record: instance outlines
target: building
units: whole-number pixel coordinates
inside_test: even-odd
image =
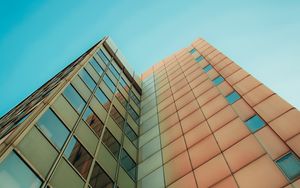
[[[289,104],[205,41],[201,39],[195,40],[190,46],[179,51],[153,66],[140,77],[130,68],[119,50],[108,36],[99,42],[0,119],[0,187],[16,188],[20,187],[77,188],[117,188],[153,188],[168,187],[173,188],[216,187],[221,188],[273,187],[300,188],[300,112]]]

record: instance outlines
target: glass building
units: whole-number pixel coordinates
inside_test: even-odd
[[[57,188],[178,188],[186,187],[243,188],[300,188],[300,112],[204,40],[199,38],[189,46],[162,60],[140,76],[135,73],[110,37],[105,37],[0,119],[0,188],[34,188],[38,187]]]

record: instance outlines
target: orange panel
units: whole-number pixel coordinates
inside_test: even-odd
[[[247,120],[255,114],[254,110],[242,99],[240,99],[233,104],[232,105],[233,108],[241,119],[242,121],[246,121]]]
[[[213,87],[214,87],[214,86],[211,80],[210,81],[209,79],[205,81],[193,89],[193,91],[196,97],[198,97],[199,96]]]
[[[181,89],[173,94],[174,99],[175,101],[186,94],[187,93],[191,91],[191,87],[190,89],[189,85],[187,85],[185,86]]]
[[[226,96],[232,92],[233,92],[233,88],[226,82],[225,81],[223,82],[219,85],[217,86],[224,97],[225,96]]]
[[[297,135],[287,141],[287,143],[290,147],[298,156],[299,158],[300,156],[300,134]]]
[[[199,107],[198,103],[196,103],[192,101],[192,102],[185,106],[179,110],[178,109],[178,113],[180,120],[181,120],[196,110],[200,108]],[[199,113],[199,115],[203,120],[204,118],[203,114],[202,117]]]
[[[260,85],[243,96],[244,99],[252,106],[254,106],[265,99],[273,94],[273,93],[270,89],[263,85]]]
[[[157,107],[158,109],[158,111],[160,111],[165,108],[169,105],[174,102],[173,97],[171,96],[167,98],[160,103],[159,103]]]
[[[236,64],[234,62],[232,63],[221,70],[218,72],[225,78],[231,75],[235,72],[241,68]]]
[[[163,121],[159,123],[160,133],[162,133],[166,130],[174,125],[179,122],[178,116],[177,113],[174,113],[174,114],[170,116]]]
[[[198,125],[204,121],[205,119],[200,110],[197,110],[195,111],[181,121],[181,125],[184,133],[185,133]]]
[[[167,187],[170,188],[181,188],[185,187],[190,188],[197,188],[196,181],[195,183],[195,178],[192,172],[191,172],[175,182],[169,186]]]
[[[204,81],[208,79],[208,78],[207,74],[202,73],[202,75],[199,75],[199,77],[191,82],[189,83],[191,88],[195,88],[196,87],[200,84],[204,82]],[[203,72],[202,69],[201,71]]]
[[[219,95],[219,96],[215,98],[206,104],[202,107],[203,112],[206,117],[207,118],[211,117],[213,115],[223,108],[227,105],[228,105],[227,101],[225,99],[222,95]]]
[[[214,131],[220,128],[229,122],[237,117],[237,115],[232,109],[230,105],[228,105],[228,106],[218,112],[214,115],[208,119],[209,126],[211,127],[212,131]]]
[[[193,145],[210,134],[211,134],[211,132],[206,121],[204,121],[204,122],[187,132],[184,136],[186,141],[187,147],[189,147]]]
[[[238,82],[241,81],[241,80],[249,75],[247,72],[242,69],[241,69],[237,71],[230,76],[226,78],[227,81],[232,85],[233,85]]]
[[[212,186],[212,188],[238,188],[238,187],[233,177],[234,176],[230,176],[226,178],[220,182]]]
[[[260,82],[254,78],[254,77],[250,75],[250,76],[247,77],[243,79],[234,85],[235,90],[241,95],[243,95],[260,84]]]
[[[160,112],[158,115],[159,117],[159,121],[161,121],[168,117],[174,113],[176,112],[176,108],[174,103],[172,103],[172,104],[165,108],[161,111]]]
[[[189,103],[194,100],[196,100],[192,92],[190,92],[186,94],[182,97],[176,100],[175,103],[178,110],[181,109],[181,108]],[[197,101],[193,101],[195,102]]]
[[[163,133],[161,135],[161,141],[162,147],[164,147],[182,135],[182,131],[181,130],[180,125],[179,123],[175,125]]]
[[[180,137],[176,140],[171,143],[164,148],[162,149],[163,157],[163,162],[165,163],[176,156],[177,155],[184,151],[185,150],[186,150],[185,142],[183,136]]]
[[[200,106],[202,106],[214,98],[221,93],[219,91],[216,87],[213,87],[198,97],[197,100]]]

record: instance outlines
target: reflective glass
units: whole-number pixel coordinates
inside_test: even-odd
[[[193,49],[188,52],[192,54],[197,51],[196,50],[194,47]]]
[[[128,105],[128,112],[136,123],[138,124],[139,116],[131,106],[132,105]]]
[[[278,160],[276,161],[278,165],[282,170],[284,173],[291,181],[295,179],[300,176],[300,161],[298,157],[294,154],[293,153],[289,153]]]
[[[85,112],[83,116],[83,118],[88,125],[93,129],[98,136],[100,136],[104,126],[103,122],[99,119],[97,115],[89,108],[91,107],[88,107]]]
[[[90,180],[90,185],[94,188],[113,188],[113,182],[105,172],[98,164],[99,163],[95,163],[94,167]]]
[[[1,162],[0,167],[0,187],[3,188],[37,188],[41,186],[42,182],[20,158],[15,152],[12,152]]]
[[[222,83],[224,80],[224,78],[220,76],[218,76],[218,77],[213,80],[212,80],[214,84],[214,85],[218,85]]]
[[[116,89],[116,86],[115,85],[107,75],[106,74],[103,78],[103,79],[105,83],[112,92],[114,93]]]
[[[226,96],[226,98],[229,104],[233,104],[235,102],[239,99],[240,99],[240,95],[236,92],[235,91]]]
[[[110,102],[104,93],[100,88],[97,88],[95,94],[96,97],[99,101],[104,107],[107,111],[108,110],[110,105]]]
[[[109,69],[115,77],[116,78],[118,79],[119,75],[119,74],[115,67],[111,64],[109,65]]]
[[[140,106],[140,101],[136,95],[131,91],[130,94],[131,99],[134,101],[137,106]]]
[[[126,107],[127,101],[120,91],[118,89],[118,91],[115,96],[116,96],[116,97],[123,106]]]
[[[137,138],[138,138],[136,134],[132,129],[128,123],[126,123],[125,126],[124,130],[125,134],[133,144],[137,147],[138,141],[137,143]]]
[[[102,141],[104,144],[109,150],[113,155],[116,158],[118,158],[119,155],[120,145],[119,143],[111,133],[106,128],[105,130]]]
[[[128,92],[129,88],[129,87],[125,81],[124,78],[123,79],[121,76],[120,83],[124,89]]]
[[[101,49],[97,51],[97,53],[104,63],[107,64],[109,63],[109,59],[108,58]]]
[[[136,164],[133,160],[124,149],[122,149],[121,156],[121,165],[132,179],[135,180],[136,180]]]
[[[206,73],[212,69],[212,66],[211,65],[207,65],[207,66],[203,68],[203,69]]]
[[[79,73],[80,78],[81,78],[91,91],[94,91],[92,90],[96,87],[96,83],[95,82],[87,72],[85,69],[82,69]]]
[[[112,108],[110,112],[110,117],[115,121],[118,126],[122,129],[125,121],[123,117],[118,111],[115,107],[116,106],[112,106]]]
[[[92,67],[97,71],[95,72],[99,72],[97,73],[101,76],[104,71],[102,68],[94,58],[92,58],[89,63],[93,66]]]
[[[37,125],[46,136],[57,148],[61,149],[67,138],[70,132],[58,118],[51,109],[48,109],[36,123]]]
[[[203,56],[200,56],[196,58],[195,61],[198,62],[202,61],[204,58]]]
[[[92,162],[92,158],[91,156],[88,152],[74,136],[73,136],[70,141],[64,153],[66,157],[71,163],[81,174],[84,178],[86,178],[88,174]]]
[[[252,133],[256,132],[256,131],[265,126],[265,122],[257,115],[254,115],[254,116],[247,120],[245,123],[249,129]]]
[[[69,85],[65,90],[63,94],[70,103],[74,108],[76,111],[80,113],[84,107],[85,106],[85,102],[75,89],[74,89],[72,85]]]

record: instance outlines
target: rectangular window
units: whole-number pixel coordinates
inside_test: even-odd
[[[139,116],[131,106],[132,105],[128,105],[128,112],[136,123],[139,124]]]
[[[236,101],[240,99],[240,95],[235,91],[226,96],[226,98],[229,104],[232,104],[236,102]]]
[[[215,86],[216,84],[216,86],[220,84],[224,81],[224,78],[221,76],[220,76],[216,77],[216,78],[212,80]]]
[[[245,123],[249,129],[252,133],[256,132],[256,131],[265,126],[265,122],[257,115],[254,115],[254,116],[247,120]]]
[[[96,86],[96,83],[95,82],[85,69],[83,68],[79,73],[79,75],[80,77],[90,90],[93,91],[93,90]]]
[[[96,162],[94,166],[90,180],[90,185],[94,188],[113,188],[113,182],[110,178],[100,166],[100,165]]]
[[[103,79],[105,83],[112,92],[113,94],[115,92],[116,88],[116,86],[115,85],[107,75],[104,75]]]
[[[129,94],[131,98],[138,107],[140,106],[140,101],[136,95],[131,91]]]
[[[115,96],[116,96],[116,97],[123,106],[126,107],[127,101],[123,95],[118,89],[117,92]]]
[[[129,91],[129,87],[125,81],[124,78],[121,77],[120,82],[121,85],[125,90],[126,91],[128,92]]]
[[[300,161],[298,157],[294,154],[292,153],[288,153],[288,154],[282,157],[278,160],[276,162],[280,168],[288,178],[291,181],[295,180],[296,178],[300,176]]]
[[[122,131],[124,124],[125,121],[123,117],[118,111],[115,107],[116,106],[112,106],[112,108],[110,112],[110,116],[116,123],[121,129]]]
[[[105,130],[102,141],[104,144],[106,146],[116,159],[118,159],[119,154],[120,150],[120,145],[119,143],[115,138],[110,132],[108,129],[105,129]]]
[[[89,62],[94,69],[95,69],[97,73],[101,76],[104,71],[103,69],[93,57]]]
[[[107,64],[109,63],[109,59],[104,53],[101,49],[97,51],[97,53],[104,63]]]
[[[196,49],[194,48],[188,52],[191,54],[192,54],[196,52]]]
[[[85,102],[75,89],[74,89],[72,85],[71,84],[68,86],[67,87],[63,93],[63,94],[73,107],[79,114],[83,109],[86,103]]]
[[[48,109],[36,123],[37,125],[43,133],[58,149],[61,149],[67,138],[70,132],[65,126],[62,122],[54,113],[51,109]]]
[[[123,167],[129,176],[135,181],[136,179],[136,163],[134,161],[128,154],[124,149],[122,149],[121,156],[121,162],[120,162],[122,167]]]
[[[206,73],[210,71],[213,67],[211,65],[207,65],[207,66],[203,68],[203,69]]]
[[[134,145],[137,147],[138,142],[137,141],[138,138],[136,134],[127,122],[125,125],[125,126],[124,130],[125,134],[133,144]]]
[[[95,95],[98,100],[103,106],[107,111],[108,111],[108,110],[110,106],[110,102],[106,95],[104,93],[100,88],[97,88],[95,94]]]
[[[113,65],[114,64],[111,64],[107,67],[109,67],[109,69],[115,77],[117,80],[120,75],[119,74],[119,73]]]
[[[203,60],[205,58],[202,56],[200,56],[195,59],[195,60],[197,63]]]
[[[11,152],[0,164],[0,187],[5,188],[24,188],[22,187],[38,188],[40,187],[42,183],[41,181],[35,174],[24,162],[15,152]]]
[[[83,116],[83,120],[94,130],[96,134],[100,137],[102,131],[104,126],[103,122],[99,119],[97,115],[92,111],[90,107],[88,107],[85,112]]]
[[[70,162],[80,173],[84,178],[87,178],[88,173],[92,162],[92,158],[90,154],[88,152],[77,139],[73,136],[70,141],[64,153],[66,157]]]

